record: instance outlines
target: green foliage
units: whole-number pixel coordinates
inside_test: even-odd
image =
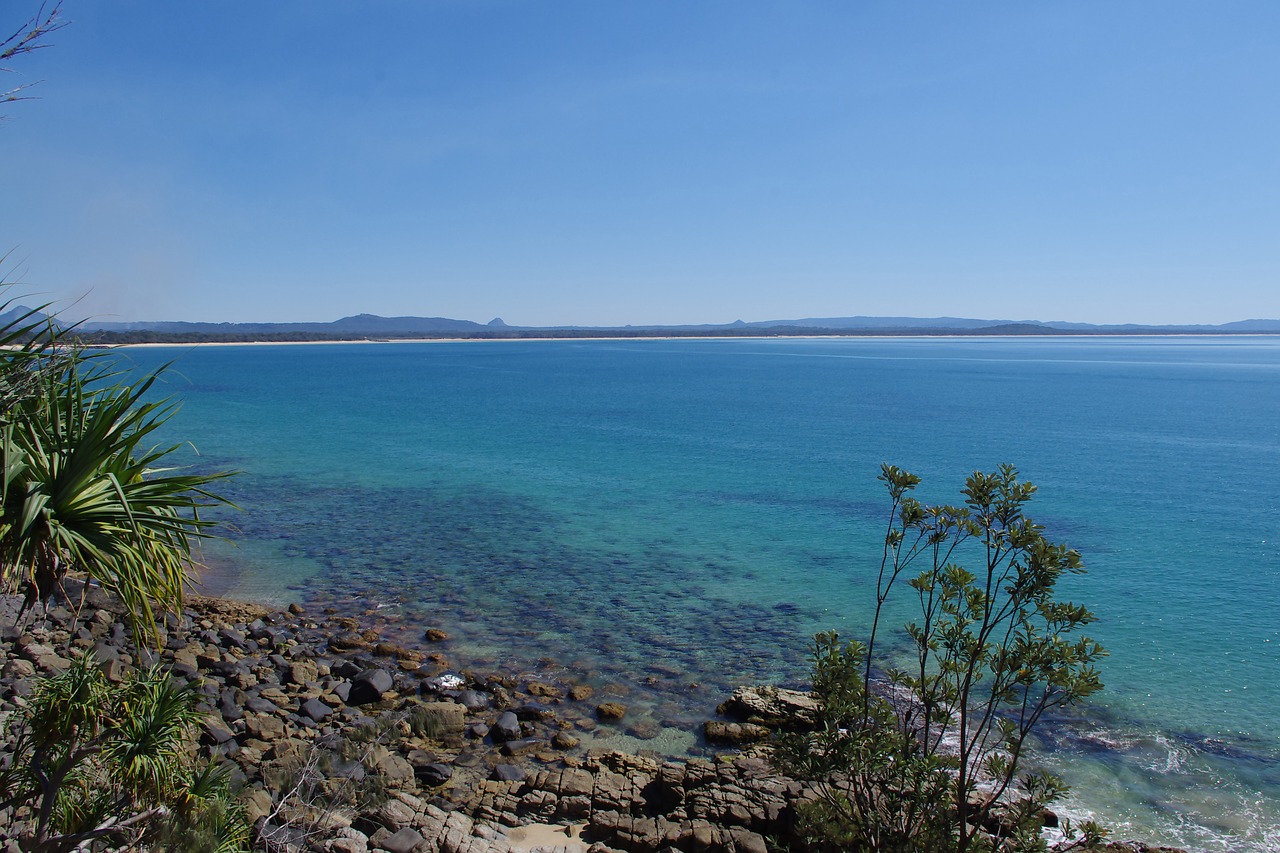
[[[1076,633],[1095,618],[1086,608],[1053,597],[1063,575],[1084,573],[1079,553],[1045,539],[1042,528],[1023,514],[1036,489],[1007,464],[991,474],[976,472],[965,481],[963,506],[921,504],[911,496],[920,478],[887,464],[879,475],[888,490],[891,508],[877,581],[875,610],[868,643],[841,646],[835,633],[818,635],[814,649],[814,691],[824,702],[823,725],[814,733],[784,738],[777,757],[786,770],[814,781],[820,798],[803,813],[812,843],[836,849],[914,851],[949,849],[1040,850],[1040,812],[1066,792],[1060,780],[1043,773],[1017,774],[1031,732],[1047,713],[1078,703],[1103,687],[1094,664],[1106,654],[1099,644]],[[918,615],[904,627],[912,664],[902,668],[875,651],[885,606],[904,579]],[[1093,843],[1099,836],[1097,827],[1089,824],[1074,844]],[[884,685],[872,685],[875,671],[884,673]],[[957,561],[969,557],[972,571]]]
[[[154,601],[172,609],[180,605],[188,577],[193,542],[211,535],[211,521],[201,517],[201,511],[227,502],[208,488],[228,473],[196,474],[181,471],[165,464],[178,445],[156,447],[146,443],[178,411],[175,402],[148,398],[159,372],[134,380],[109,367],[98,356],[60,346],[60,331],[49,321],[41,334],[31,311],[0,329],[0,343],[11,341],[17,345],[0,351],[0,473],[0,590],[25,593],[28,606],[51,595],[69,572],[82,572],[122,600],[137,632],[148,634],[155,630]]]
[[[194,760],[194,728],[201,715],[195,710],[196,694],[188,685],[177,683],[157,668],[135,674],[114,685],[88,654],[75,659],[67,670],[41,680],[14,725],[14,749],[0,772],[0,806],[14,808],[19,819],[16,826],[18,842],[25,851],[68,851],[97,838],[117,844],[142,844],[165,832],[188,831],[215,833],[228,841],[223,851],[243,849],[248,832],[238,808],[231,799],[225,770],[198,765]]]

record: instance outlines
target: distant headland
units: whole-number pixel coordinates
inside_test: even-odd
[[[1215,325],[1153,325],[1131,324],[1107,325],[1058,321],[1000,320],[947,317],[882,317],[860,316],[686,325],[565,326],[516,326],[495,318],[486,324],[452,318],[407,316],[391,317],[362,313],[330,322],[224,323],[169,321],[107,322],[88,320],[71,330],[77,340],[89,344],[399,340],[431,338],[481,339],[699,337],[900,336],[1004,336],[1280,334],[1280,319],[1251,319]],[[21,305],[0,316],[0,322],[11,313],[30,311]]]

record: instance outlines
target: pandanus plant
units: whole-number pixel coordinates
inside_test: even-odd
[[[166,464],[179,445],[154,445],[155,434],[179,409],[175,401],[150,398],[153,387],[163,369],[136,379],[97,356],[63,345],[64,333],[47,320],[42,333],[28,311],[0,330],[0,345],[8,339],[10,346],[0,351],[0,384],[5,394],[0,423],[0,588],[25,595],[27,606],[48,598],[70,572],[82,573],[123,602],[136,633],[154,634],[157,606],[173,608],[182,602],[194,542],[212,535],[212,523],[201,511],[228,502],[209,488],[229,473],[192,473]]]

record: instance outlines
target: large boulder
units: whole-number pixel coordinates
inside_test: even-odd
[[[737,688],[730,699],[721,705],[718,710],[724,715],[741,721],[774,729],[793,731],[812,730],[818,726],[822,709],[820,701],[810,693],[806,692],[769,686]]]
[[[392,689],[393,683],[392,676],[386,670],[375,668],[363,671],[353,678],[347,702],[351,705],[363,705],[380,701],[386,693]]]

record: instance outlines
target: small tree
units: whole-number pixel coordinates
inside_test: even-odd
[[[891,506],[877,582],[875,611],[867,644],[841,644],[835,633],[819,634],[814,648],[814,689],[825,705],[823,725],[816,733],[785,738],[778,759],[789,771],[815,781],[820,799],[807,808],[808,826],[818,839],[856,849],[905,851],[953,849],[961,853],[981,844],[998,849],[1041,849],[1039,812],[1066,791],[1060,780],[1047,773],[1017,774],[1029,737],[1046,714],[1080,702],[1103,687],[1094,665],[1105,653],[1099,644],[1076,633],[1095,619],[1086,608],[1054,598],[1060,577],[1084,572],[1079,553],[1047,540],[1042,529],[1023,513],[1036,489],[1007,464],[991,474],[976,472],[965,481],[963,506],[921,504],[910,495],[920,478],[885,464],[879,479],[886,484]],[[919,613],[905,628],[909,666],[876,650],[886,605],[905,577]],[[1093,843],[1099,832],[1091,823],[1075,843]],[[970,571],[955,560],[972,556],[978,567]],[[885,674],[883,683],[872,682],[877,670]]]
[[[66,670],[42,680],[12,726],[13,746],[0,768],[0,807],[13,808],[16,818],[12,829],[21,848],[32,853],[52,853],[82,849],[97,839],[130,846],[165,833],[211,826],[219,833],[221,853],[245,849],[249,833],[237,805],[230,798],[225,771],[193,761],[197,696],[190,686],[177,683],[157,668],[137,673],[116,684],[110,682],[88,654],[76,658]]]

